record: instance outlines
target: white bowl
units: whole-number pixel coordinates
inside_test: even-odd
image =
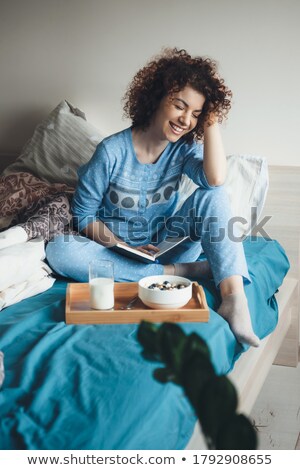
[[[138,284],[138,296],[146,306],[155,309],[174,309],[182,307],[188,303],[192,296],[192,282],[188,279],[180,276],[164,275],[159,275],[157,276],[149,276],[141,279]],[[181,289],[165,290],[155,290],[147,288],[152,284],[157,283],[162,284],[165,280],[173,284],[184,284],[187,286]]]

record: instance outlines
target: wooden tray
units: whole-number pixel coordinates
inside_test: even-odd
[[[66,303],[66,324],[119,324],[138,323],[142,320],[157,322],[207,322],[209,318],[209,312],[203,288],[197,283],[193,283],[192,296],[191,300],[182,308],[170,310],[154,310],[144,305],[140,299],[137,300],[132,310],[120,310],[120,306],[125,306],[138,292],[138,283],[115,283],[114,287],[115,305],[113,310],[96,310],[89,307],[89,283],[70,283],[67,288]]]

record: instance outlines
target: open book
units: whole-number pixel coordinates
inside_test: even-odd
[[[188,236],[184,237],[171,237],[167,238],[159,244],[158,243],[157,247],[160,251],[156,253],[151,254],[147,254],[142,252],[138,250],[133,247],[122,245],[122,243],[118,243],[110,248],[115,251],[124,256],[135,259],[135,260],[146,263],[153,263],[158,262],[160,256],[172,249],[188,238]]]

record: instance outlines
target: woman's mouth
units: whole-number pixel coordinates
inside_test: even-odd
[[[174,124],[174,123],[171,122],[169,123],[172,130],[176,135],[180,135],[185,129],[179,126]]]

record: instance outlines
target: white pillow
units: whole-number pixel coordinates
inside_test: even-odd
[[[52,287],[55,281],[55,278],[49,275],[53,272],[48,265],[40,260],[40,266],[36,267],[36,269],[27,279],[22,282],[13,285],[5,289],[0,292],[0,311],[4,308],[16,303],[29,297],[36,295],[45,291]],[[1,373],[1,367],[0,369],[0,375]]]
[[[19,158],[4,170],[3,177],[15,172],[28,172],[50,183],[64,183],[69,185],[75,187],[77,182],[77,169],[91,158],[97,145],[103,138],[103,136],[98,129],[86,121],[84,113],[64,100],[37,126],[32,137],[24,147]]]
[[[36,271],[40,267],[45,256],[44,241],[41,239],[36,238],[26,242],[14,245],[10,247],[1,249],[0,252],[0,292],[1,292],[10,287],[28,280]]]
[[[229,155],[227,158],[227,176],[224,185],[230,198],[233,217],[238,217],[244,220],[234,222],[234,236],[242,239],[251,233],[262,212],[268,189],[269,183],[267,161],[264,157],[247,155]],[[183,203],[194,191],[198,186],[185,175],[183,175],[179,189],[181,193],[185,197],[181,197],[180,202],[177,207],[178,210]]]
[[[234,225],[235,230],[234,235],[244,238],[251,233],[254,227],[258,221],[263,210],[269,185],[269,181],[267,160],[263,157],[248,155],[229,155],[227,158],[227,175],[225,185],[230,198],[233,215],[245,219],[245,223],[237,221]]]

